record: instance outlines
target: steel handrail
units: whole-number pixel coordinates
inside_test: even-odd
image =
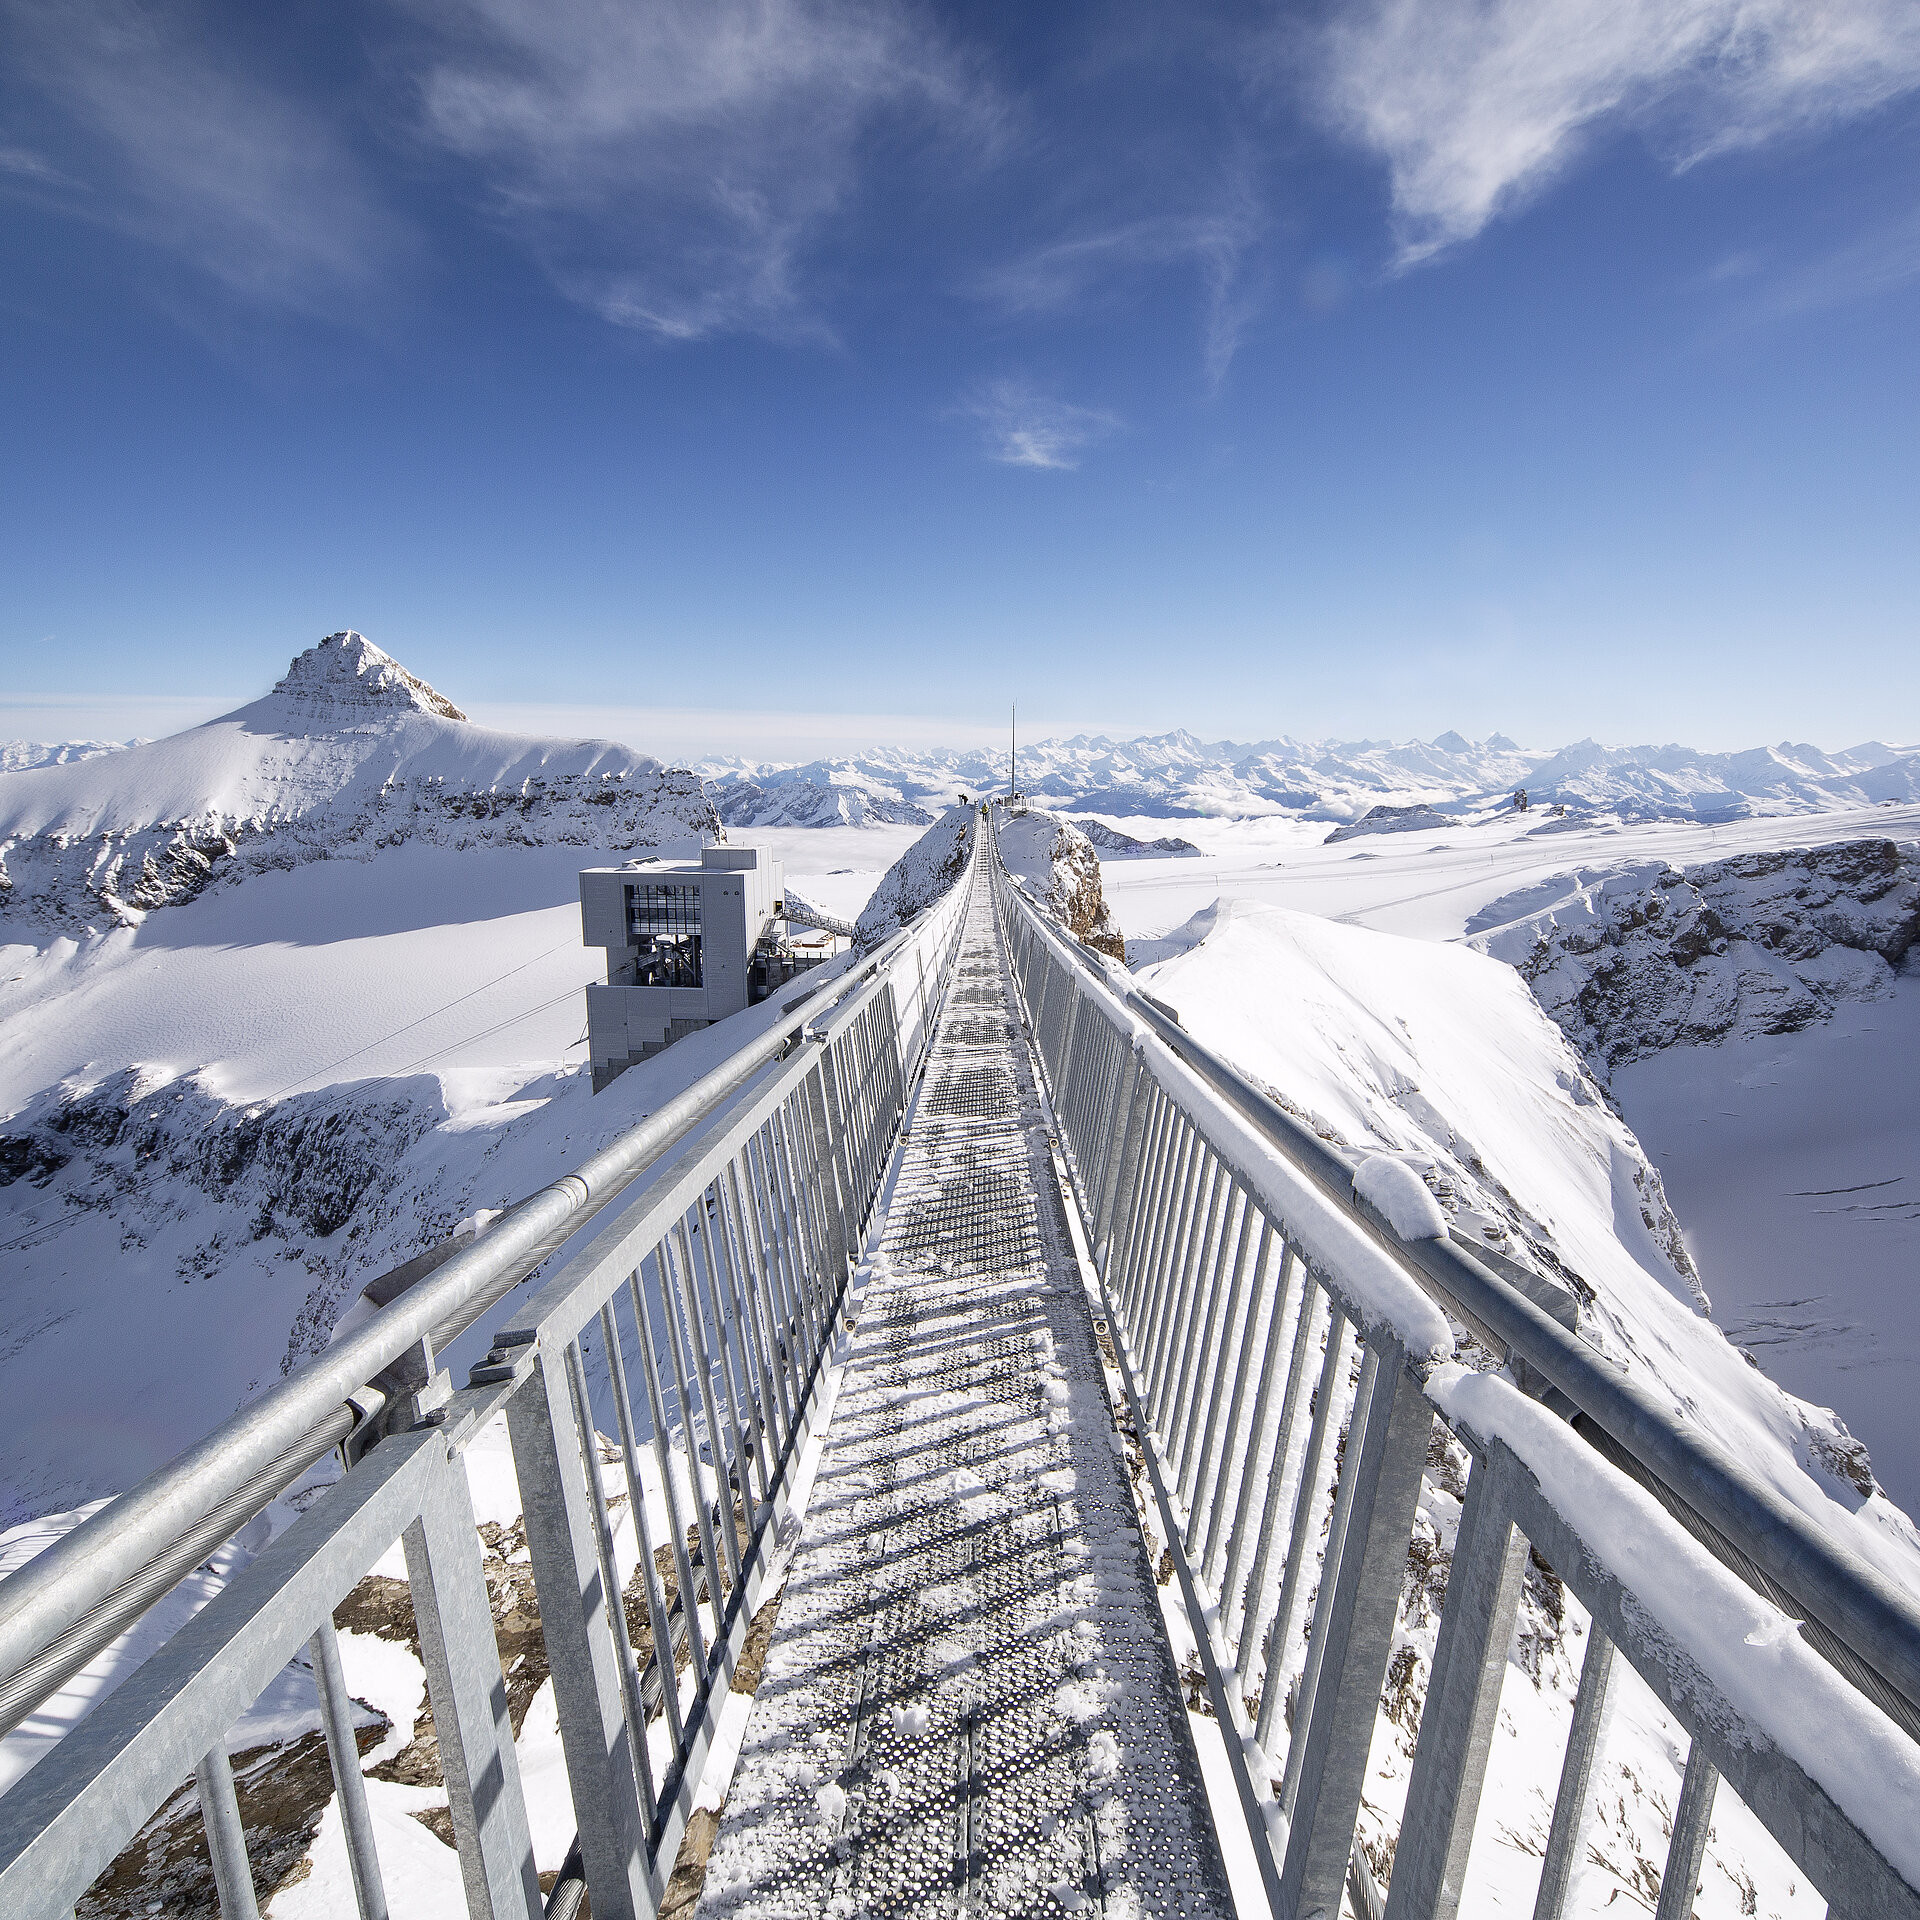
[[[1184,1028],[1140,989],[1114,982],[1105,959],[1065,938],[1016,882],[1009,889],[1036,930],[1245,1117],[1277,1153],[1355,1214],[1424,1289],[1483,1327],[1571,1400],[1581,1413],[1680,1502],[1735,1547],[1899,1698],[1910,1731],[1920,1713],[1920,1601],[1774,1489],[1757,1479],[1712,1435],[1677,1423],[1648,1391],[1452,1241],[1404,1239],[1354,1188],[1355,1165]]]
[[[420,1344],[448,1341],[530,1273],[553,1247],[651,1161],[793,1044],[826,1005],[857,989],[888,964],[912,932],[897,933],[866,960],[787,1004],[781,1019],[627,1133],[515,1209],[514,1213],[365,1323],[126,1492],[116,1497],[0,1582],[0,1680],[18,1675],[66,1633],[159,1562],[275,1462],[300,1449],[322,1426],[331,1432],[356,1392]]]

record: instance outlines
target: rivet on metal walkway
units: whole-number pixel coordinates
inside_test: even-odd
[[[1232,1914],[1206,1797],[1100,1371],[1090,1304],[1074,1257],[988,887],[976,888],[815,1484],[808,1533],[796,1555],[699,1912],[704,1915]]]

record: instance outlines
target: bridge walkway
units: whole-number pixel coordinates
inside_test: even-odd
[[[1234,1911],[1101,1372],[1090,1304],[1073,1253],[989,887],[976,888],[821,1460],[806,1534],[796,1553],[699,1907],[700,1915],[785,1916],[1223,1915]]]

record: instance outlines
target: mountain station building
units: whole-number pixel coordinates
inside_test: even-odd
[[[595,1093],[630,1066],[697,1030],[764,999],[795,974],[832,956],[835,941],[791,936],[784,926],[783,866],[752,847],[706,846],[696,862],[640,858],[615,867],[584,870],[579,876],[584,944],[607,949],[607,983],[586,988],[590,1066]]]

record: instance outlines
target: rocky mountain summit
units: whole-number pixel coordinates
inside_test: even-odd
[[[662,845],[721,832],[700,780],[610,741],[543,740],[476,727],[450,700],[356,632],[334,633],[296,658],[268,696],[182,734],[69,763],[0,774],[0,915],[31,925],[68,929],[136,923],[144,914],[192,898],[208,885],[324,858],[366,859],[410,841],[446,846],[565,844],[609,848]]]
[[[1920,845],[1866,838],[1817,848],[1750,853],[1681,870],[1657,861],[1575,870],[1497,899],[1468,922],[1469,944],[1518,968],[1549,1015],[1600,1072],[1669,1046],[1718,1041],[1730,1035],[1793,1033],[1828,1017],[1837,1001],[1883,997],[1920,940]]]

